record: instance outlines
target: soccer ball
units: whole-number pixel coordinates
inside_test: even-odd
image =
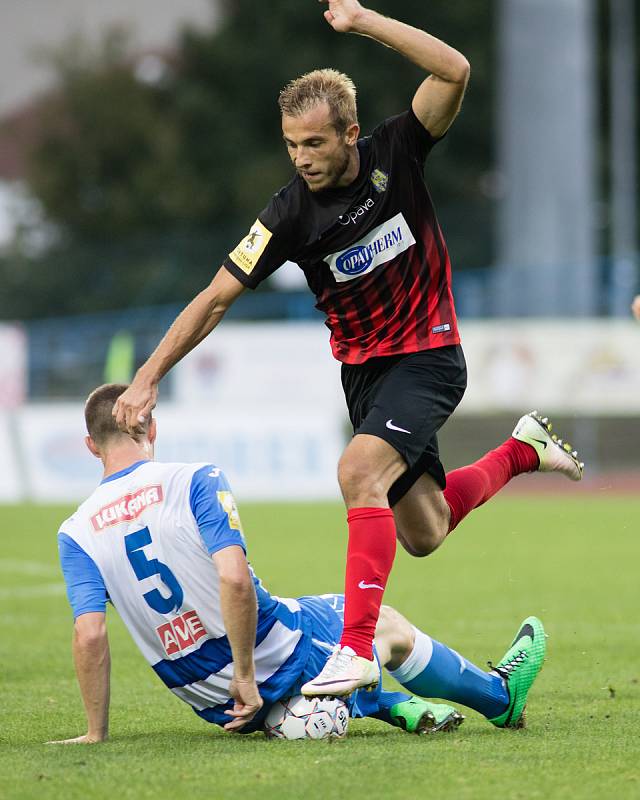
[[[264,722],[265,733],[268,738],[289,739],[321,739],[333,737],[344,737],[347,731],[349,716],[346,704],[339,698],[308,698],[299,695],[278,700],[270,710]]]

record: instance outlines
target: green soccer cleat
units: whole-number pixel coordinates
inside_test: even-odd
[[[419,735],[435,733],[441,731],[449,732],[455,730],[466,718],[454,708],[444,704],[431,703],[421,698],[413,696],[408,700],[396,704],[390,710],[390,715],[394,726],[401,728],[409,733],[414,733]]]
[[[543,472],[558,472],[564,475],[572,481],[581,481],[584,471],[584,463],[580,461],[577,451],[567,442],[552,433],[552,425],[548,418],[543,416],[535,410],[523,416],[518,422],[512,434],[513,438],[528,444],[535,449],[539,459],[538,471]]]
[[[509,698],[507,709],[499,716],[489,720],[495,726],[503,728],[525,728],[525,708],[528,693],[543,664],[546,650],[546,637],[542,622],[533,615],[524,620],[511,646],[497,665],[489,664],[492,670],[505,680]]]

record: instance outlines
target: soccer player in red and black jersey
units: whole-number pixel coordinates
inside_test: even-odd
[[[119,424],[131,430],[154,408],[159,380],[180,359],[212,331],[244,288],[254,288],[288,259],[298,263],[327,318],[334,356],[342,362],[342,382],[355,434],[341,458],[337,474],[348,512],[349,535],[345,589],[345,624],[341,641],[319,676],[304,686],[303,693],[345,695],[378,679],[371,646],[383,594],[395,555],[396,537],[412,555],[428,555],[471,510],[487,500],[515,475],[535,470],[558,471],[579,481],[583,467],[569,446],[551,435],[548,420],[533,413],[520,419],[511,438],[476,463],[445,475],[438,456],[437,433],[459,403],[466,387],[466,368],[459,337],[452,294],[449,256],[423,177],[424,160],[458,114],[469,76],[469,63],[461,54],[429,34],[362,7],[357,0],[328,0],[324,18],[338,32],[362,34],[394,49],[428,73],[407,110],[382,122],[368,137],[360,138],[353,81],[332,69],[317,70],[292,81],[279,95],[284,140],[296,174],[286,187],[277,192],[208,286],[181,314],[113,409]]]

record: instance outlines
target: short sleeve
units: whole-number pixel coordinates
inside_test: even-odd
[[[224,267],[247,288],[254,289],[264,280],[272,274],[287,260],[291,260],[295,246],[292,234],[291,210],[287,189],[274,196],[268,205],[259,215],[247,234],[229,254],[223,263]]]
[[[389,144],[402,149],[408,155],[422,165],[436,143],[444,137],[434,138],[417,118],[412,108],[405,112],[388,119],[377,129],[389,139]]]
[[[221,470],[213,465],[206,465],[193,474],[190,490],[190,507],[199,529],[201,537],[209,555],[232,545],[239,545],[246,553],[246,547],[238,511],[228,482]]]
[[[61,531],[58,535],[58,545],[60,562],[66,585],[68,599],[75,618],[83,614],[91,612],[105,612],[108,595],[103,578],[95,562],[77,542]]]

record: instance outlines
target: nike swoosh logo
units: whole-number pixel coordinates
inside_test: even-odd
[[[533,441],[535,441],[541,444],[546,449],[548,442],[531,437],[533,438]]]
[[[392,419],[388,419],[386,423],[386,427],[391,430],[393,430],[406,433],[407,434],[411,434],[411,432],[407,430],[397,426],[392,423]]]
[[[384,591],[384,587],[380,586],[376,584],[368,584],[361,580],[357,586],[361,589],[369,589],[373,588],[378,589],[382,591]]]

